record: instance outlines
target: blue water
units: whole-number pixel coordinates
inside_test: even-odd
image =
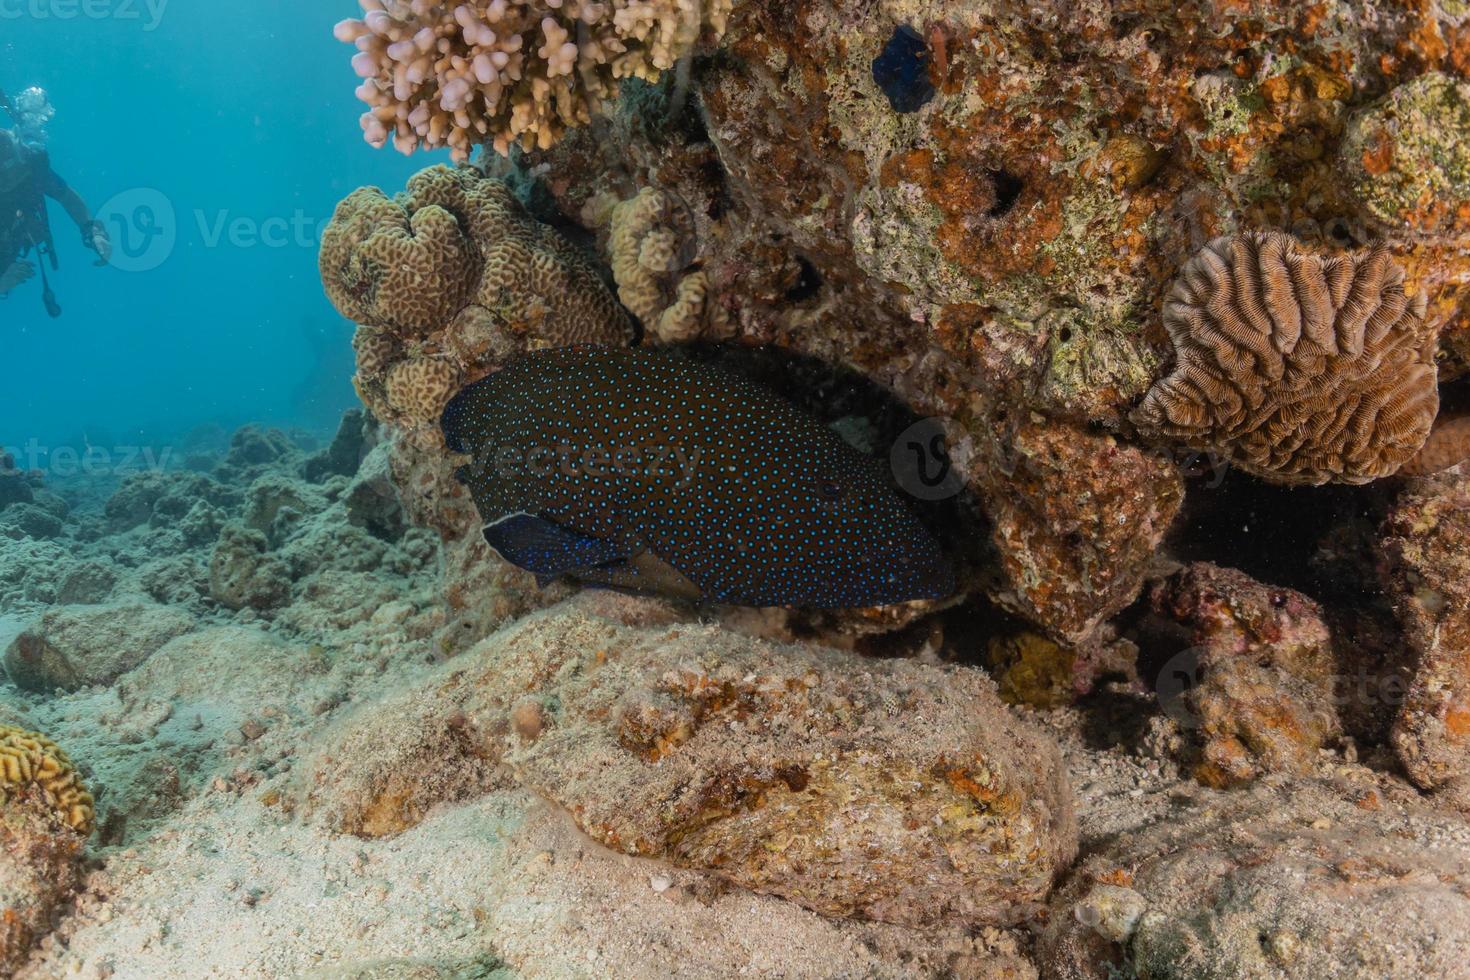
[[[65,315],[47,318],[36,279],[0,301],[0,446],[165,444],[202,423],[232,426],[247,421],[323,428],[355,400],[350,384],[350,327],[323,297],[315,264],[318,236],[339,198],[365,183],[400,190],[409,174],[439,158],[421,153],[412,160],[365,145],[358,129],[350,48],[332,39],[332,24],[358,11],[355,3],[279,0],[244,4],[191,0],[0,0],[0,86],[13,95],[30,84],[47,88],[57,114],[49,129],[52,164],[107,223],[117,252],[116,267],[98,268],[62,209],[50,207],[61,268],[49,276]]]

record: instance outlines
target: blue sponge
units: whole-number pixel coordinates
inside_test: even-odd
[[[907,25],[899,25],[880,54],[872,63],[873,76],[876,83],[885,94],[894,110],[901,113],[912,113],[923,107],[935,96],[936,90],[929,78],[930,55],[927,43],[915,29]]]

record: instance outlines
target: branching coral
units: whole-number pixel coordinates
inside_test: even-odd
[[[618,95],[620,79],[634,77],[652,81],[691,51],[706,28],[722,36],[734,0],[495,0],[466,3],[437,3],[424,0],[359,0],[365,16],[340,22],[335,37],[358,47],[352,65],[363,81],[356,94],[370,107],[361,120],[366,140],[379,147],[391,140],[401,152],[448,146],[462,162],[476,144],[491,143],[502,154],[514,143],[526,149],[551,147],[568,128],[589,122],[594,104]]]
[[[640,318],[651,333],[666,343],[692,340],[717,317],[718,311],[710,305],[708,275],[701,269],[691,268],[691,256],[684,254],[695,241],[695,231],[686,210],[672,194],[653,188],[645,188],[635,197],[617,205],[612,211],[610,249],[613,270],[621,301]]]
[[[340,313],[356,322],[357,387],[365,402],[381,418],[414,426],[432,422],[459,384],[485,372],[507,354],[524,347],[627,343],[635,333],[633,323],[606,287],[592,262],[551,228],[531,219],[504,183],[483,177],[475,170],[434,167],[413,176],[404,195],[392,200],[375,187],[356,191],[340,204],[323,238],[320,266],[325,291]]]
[[[90,834],[95,822],[93,798],[83,786],[77,771],[64,751],[44,736],[12,726],[0,726],[0,799],[8,800],[14,797],[35,792],[70,827],[85,835]]]
[[[1393,473],[1424,445],[1438,408],[1434,351],[1436,331],[1424,323],[1424,297],[1406,295],[1403,271],[1382,247],[1331,257],[1305,252],[1296,240],[1280,233],[1252,233],[1214,240],[1186,264],[1167,299],[1164,317],[1176,354],[1172,373],[1153,387],[1133,418],[1144,429],[1198,448],[1223,451],[1241,469],[1281,484],[1364,483]]]

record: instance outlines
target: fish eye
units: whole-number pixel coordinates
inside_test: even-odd
[[[816,486],[818,495],[824,500],[833,501],[840,499],[843,495],[843,487],[835,481],[829,478],[818,478]]]

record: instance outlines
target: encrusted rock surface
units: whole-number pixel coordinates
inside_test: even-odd
[[[0,804],[0,969],[9,974],[23,963],[35,942],[51,930],[54,917],[80,883],[84,835],[63,822],[40,801],[18,800]]]
[[[1392,731],[1392,742],[1403,765],[1413,781],[1426,790],[1454,786],[1470,806],[1470,672],[1470,477],[1458,473],[1418,482],[1401,496],[1385,527],[1385,582],[1405,630],[1407,687]]]
[[[522,785],[564,807],[591,837],[616,850],[708,871],[757,892],[776,894],[830,916],[856,916],[904,924],[1012,924],[1034,912],[1075,850],[1072,801],[1054,746],[1003,707],[985,676],[968,668],[939,669],[905,661],[875,662],[837,651],[746,640],[709,626],[631,627],[585,610],[594,598],[535,615],[492,637],[405,703],[384,706],[317,765],[311,800],[334,824],[368,833],[414,822],[433,803],[461,796],[483,756],[492,755]],[[425,760],[414,745],[366,757],[346,747],[382,743],[370,731],[406,716],[434,749]],[[350,758],[358,776],[337,771]]]
[[[1056,895],[1039,951],[1043,975],[1061,980],[1138,976],[1319,978],[1339,976],[1464,977],[1470,957],[1470,824],[1426,810],[1400,787],[1397,792],[1362,779],[1292,783],[1271,779],[1236,792],[1181,788],[1172,795],[1166,819],[1112,839],[1088,856]]]
[[[1260,584],[1240,572],[1200,562],[1188,567],[1154,588],[1151,599],[1156,611],[1188,628],[1192,645],[1165,664],[1157,683],[1169,712],[1196,741],[1195,777],[1207,785],[1225,787],[1246,782],[1268,772],[1311,773],[1316,767],[1320,750],[1343,728],[1337,713],[1339,666],[1320,605],[1297,591]]]

